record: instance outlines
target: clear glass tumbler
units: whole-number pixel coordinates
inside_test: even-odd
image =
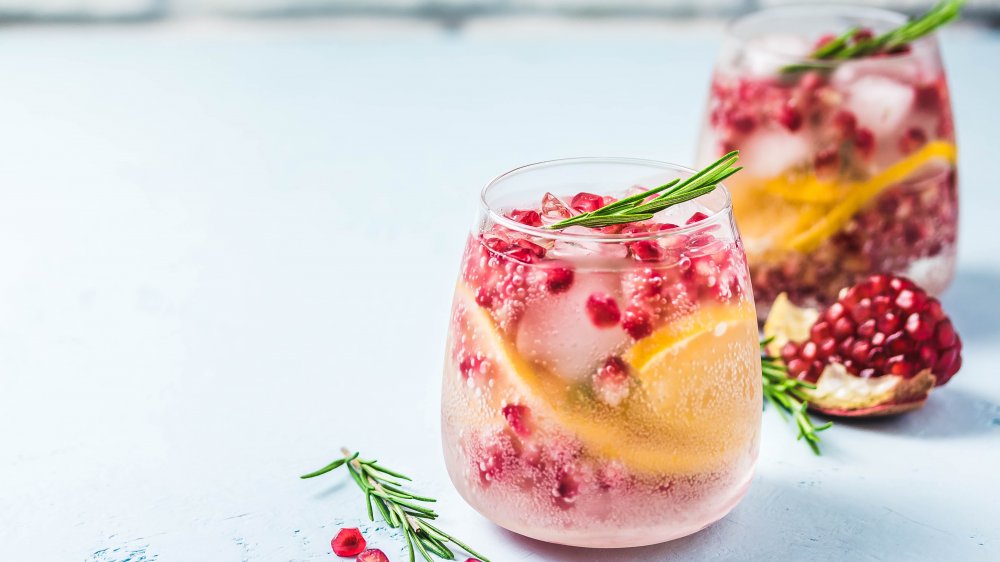
[[[763,315],[779,292],[786,291],[797,304],[829,305],[842,287],[851,286],[872,273],[889,272],[906,275],[935,295],[949,284],[954,272],[958,210],[956,180],[956,146],[949,91],[936,39],[932,34],[890,54],[843,61],[815,61],[807,57],[818,45],[857,25],[864,34],[886,32],[907,20],[903,15],[883,10],[846,6],[804,6],[768,9],[737,20],[730,27],[714,73],[698,159],[708,163],[729,150],[739,149],[744,170],[730,181],[736,217],[746,245],[759,314]]]
[[[509,530],[544,541],[590,547],[629,547],[663,542],[698,531],[729,513],[748,489],[757,457],[762,403],[757,323],[744,252],[731,212],[730,196],[723,186],[695,200],[666,209],[646,222],[597,229],[574,227],[554,232],[547,225],[692,173],[687,168],[646,160],[580,158],[532,164],[501,175],[484,187],[478,219],[465,249],[451,315],[442,397],[442,437],[447,469],[458,491],[479,512]]]

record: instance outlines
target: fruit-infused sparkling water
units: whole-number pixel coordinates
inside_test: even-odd
[[[845,61],[808,61],[808,55],[836,35],[858,25],[862,37],[890,30],[906,20],[903,16],[884,11],[850,7],[768,9],[735,22],[714,74],[700,152],[703,162],[738,148],[745,170],[730,181],[735,214],[747,248],[757,304],[762,313],[783,290],[799,305],[826,306],[836,299],[839,290],[879,271],[905,274],[934,294],[941,293],[953,276],[957,225],[956,146],[948,87],[934,36],[920,39],[893,53]],[[813,68],[791,68],[806,62]]]
[[[499,177],[484,190],[480,220],[467,242],[451,316],[443,386],[442,429],[446,466],[457,489],[472,506],[504,528],[545,541],[592,547],[621,547],[657,543],[693,533],[724,516],[746,492],[757,456],[762,399],[757,323],[746,263],[724,188],[661,212],[648,221],[598,229],[575,227],[553,232],[545,226],[690,173],[663,163],[632,160],[576,159],[529,166]]]

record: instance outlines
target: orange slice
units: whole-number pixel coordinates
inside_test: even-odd
[[[699,473],[720,469],[750,443],[759,427],[760,403],[760,368],[756,353],[756,321],[752,307],[717,307],[678,321],[640,341],[626,357],[636,367],[640,385],[620,407],[610,407],[596,400],[586,385],[573,384],[526,362],[501,335],[487,311],[476,305],[469,289],[460,284],[456,292],[456,307],[465,315],[466,333],[457,336],[476,343],[477,348],[493,360],[493,380],[481,397],[486,412],[473,408],[464,423],[482,424],[485,415],[495,416],[504,403],[515,402],[528,406],[542,436],[568,434],[578,438],[592,455],[620,460],[634,471],[647,474]],[[653,388],[671,388],[675,385],[687,385],[687,390],[675,389],[673,397],[662,389],[653,394]]]

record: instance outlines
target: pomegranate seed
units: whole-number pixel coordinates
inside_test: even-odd
[[[603,206],[603,199],[601,196],[585,192],[580,192],[573,197],[570,203],[571,207],[583,213],[591,212],[596,210]]]
[[[873,155],[875,147],[875,137],[873,132],[869,129],[860,127],[855,131],[854,138],[854,145],[856,150],[863,158],[868,159]]]
[[[889,333],[897,331],[902,326],[902,318],[897,314],[891,311],[886,311],[878,318],[877,327],[878,331],[885,333]]]
[[[357,558],[357,562],[389,562],[388,557],[384,553],[384,552],[378,549],[369,549],[360,553]]]
[[[868,319],[858,325],[857,330],[857,334],[863,338],[869,339],[872,338],[877,331],[877,324],[875,319]]]
[[[798,356],[799,346],[795,342],[789,341],[782,347],[780,352],[783,360],[787,361],[786,362],[791,360]]]
[[[819,37],[813,46],[813,50],[815,50],[823,47],[832,41],[836,39],[836,35],[831,33],[827,33]]]
[[[857,120],[854,114],[845,110],[841,110],[836,113],[833,118],[833,128],[841,139],[848,139],[853,137],[855,133],[857,122]]]
[[[756,126],[756,118],[751,114],[744,111],[737,110],[730,113],[728,118],[730,126],[737,131],[744,134],[752,132]]]
[[[891,374],[906,378],[911,376],[914,374],[912,365],[907,362],[904,356],[898,355],[890,358],[886,363],[886,367]]]
[[[863,298],[858,302],[850,312],[851,318],[859,325],[871,317],[872,313],[871,306],[871,300],[867,298]]]
[[[334,552],[337,556],[346,557],[352,557],[363,551],[366,546],[366,542],[358,528],[342,528],[332,540],[331,545]]]
[[[818,151],[815,155],[813,165],[817,175],[832,175],[837,173],[839,169],[840,163],[839,153],[836,147],[831,147]]]
[[[538,212],[533,210],[512,210],[509,216],[512,220],[530,226],[542,226],[541,218]]]
[[[537,260],[534,252],[526,248],[520,247],[507,251],[505,255],[515,260],[523,263],[530,264]]]
[[[708,218],[708,215],[704,213],[699,211],[694,213],[685,223],[687,225],[693,224],[699,222]]]
[[[899,140],[899,150],[904,154],[908,154],[913,152],[922,146],[927,142],[927,138],[926,134],[921,128],[915,127],[910,127]]]
[[[483,364],[487,362],[485,360],[480,354],[475,356],[467,356],[462,359],[459,364],[459,370],[464,378],[468,378],[474,376],[475,374],[483,372]]]
[[[509,425],[518,436],[525,437],[530,436],[532,432],[530,420],[530,410],[527,406],[516,404],[508,404],[502,407],[502,413]]]
[[[813,325],[810,330],[810,336],[813,341],[817,341],[822,340],[828,337],[832,334],[829,323],[825,321],[821,320]]]
[[[777,118],[778,122],[791,132],[794,132],[801,128],[803,121],[802,113],[792,106],[790,102],[787,102],[781,106]]]
[[[837,341],[831,337],[820,340],[818,348],[818,353],[821,358],[826,358],[832,355],[836,350],[837,345]]]
[[[649,240],[642,240],[629,244],[629,248],[633,256],[640,261],[657,261],[663,258],[663,250],[656,242]]]
[[[652,333],[652,325],[650,315],[645,311],[639,308],[632,306],[626,308],[622,321],[622,327],[633,339],[638,340],[644,338]]]
[[[510,243],[506,240],[496,237],[492,236],[484,238],[484,244],[491,250],[495,252],[501,253],[506,251],[511,248]]]
[[[942,104],[942,96],[937,83],[929,83],[931,84],[920,85],[915,88],[915,98],[916,106],[921,109],[931,111],[939,111]]]
[[[835,336],[839,338],[843,338],[853,333],[855,328],[851,320],[846,317],[841,317],[836,320],[833,330]]]
[[[576,498],[579,493],[580,488],[580,484],[575,475],[570,470],[562,469],[557,474],[557,481],[553,491],[553,496],[559,506],[565,508],[571,507]]]
[[[803,360],[799,359],[793,359],[787,363],[787,371],[794,376],[799,377],[804,374],[807,374],[810,366],[809,364]]]
[[[957,341],[957,335],[950,320],[945,319],[937,325],[935,332],[936,341],[938,346],[942,348],[948,348],[954,345]]]
[[[921,341],[929,339],[934,333],[934,328],[929,318],[924,316],[919,313],[912,313],[907,317],[905,327],[906,332],[917,341]]]
[[[521,238],[523,239],[516,239],[514,243],[518,246],[528,251],[536,257],[540,258],[544,257],[546,250],[545,248],[529,240]]]
[[[949,377],[953,373],[954,364],[959,357],[958,356],[959,350],[955,348],[945,350],[940,356],[931,371],[936,375]]]
[[[572,284],[574,279],[574,271],[566,267],[553,267],[546,270],[546,286],[550,293],[557,294],[567,291]]]
[[[592,323],[597,327],[604,328],[617,325],[621,316],[619,308],[613,297],[604,293],[593,293],[588,298],[586,302],[586,311]]]
[[[494,301],[494,294],[489,290],[483,287],[478,287],[475,292],[475,302],[480,306],[486,308],[490,308]]]
[[[868,28],[861,28],[855,32],[851,38],[854,43],[859,43],[870,40],[874,37],[874,33],[872,29]]]

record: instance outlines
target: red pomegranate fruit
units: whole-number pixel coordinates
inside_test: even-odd
[[[810,392],[810,407],[831,415],[860,417],[900,413],[922,407],[932,387],[944,385],[961,367],[961,341],[940,302],[907,278],[879,273],[841,292],[838,300],[823,311],[797,307],[783,294],[775,301],[764,328],[765,335],[774,338],[769,349],[785,361],[790,375],[816,384],[817,388]]]

